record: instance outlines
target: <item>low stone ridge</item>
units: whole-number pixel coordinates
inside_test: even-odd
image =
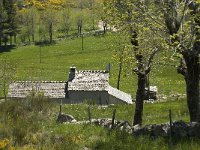
[[[138,136],[143,135],[148,135],[151,137],[161,137],[159,136],[165,137],[169,137],[171,133],[172,138],[173,137],[181,138],[186,137],[195,137],[200,138],[200,123],[195,122],[187,123],[181,120],[180,121],[176,121],[172,123],[172,128],[170,131],[170,125],[169,123],[161,124],[154,124],[146,125],[143,127],[139,125],[135,125],[133,128],[128,121],[122,121],[124,120],[119,121],[115,120],[114,123],[114,127],[112,127],[112,119],[110,118],[103,118],[101,119],[91,119],[91,121],[78,121],[80,122],[73,121],[75,122],[69,121],[64,121],[61,123],[65,122],[79,124],[93,124],[99,126],[100,126],[111,129],[111,128],[118,129],[132,135]],[[75,120],[73,117],[72,118]]]
[[[164,136],[165,137],[170,136],[170,133],[172,137],[179,137],[177,138],[186,137],[196,137],[200,138],[200,123],[195,122],[187,123],[183,122],[185,121],[179,120],[181,121],[176,121],[172,123],[172,128],[170,131],[170,127],[169,123],[161,124],[145,125],[147,126],[141,127],[137,125],[133,127],[134,131],[133,134],[138,135],[150,135],[152,137]]]

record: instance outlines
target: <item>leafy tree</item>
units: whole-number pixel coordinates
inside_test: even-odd
[[[118,69],[117,85],[117,89],[120,89],[120,84],[122,71],[125,70],[126,70],[127,66],[128,62],[129,64],[130,58],[130,49],[129,51],[130,47],[129,44],[130,40],[128,39],[129,37],[125,34],[123,32],[119,32],[115,34],[114,39],[114,44],[112,45],[114,50],[113,54],[113,58],[114,60],[117,64],[119,68]]]
[[[131,36],[131,41],[135,53],[135,57],[137,61],[137,69],[136,69],[138,77],[138,90],[136,98],[136,110],[138,109],[135,114],[139,111],[138,116],[141,116],[142,105],[141,101],[137,101],[137,99],[142,99],[144,83],[145,81],[146,75],[149,71],[148,69],[144,69],[144,56],[140,48],[143,44],[140,43],[141,31],[146,34],[146,30],[155,35],[151,40],[148,37],[144,37],[143,40],[149,39],[147,42],[150,41],[156,37],[159,40],[154,42],[158,44],[158,42],[162,44],[163,48],[170,49],[181,58],[181,62],[177,69],[178,73],[182,74],[184,76],[186,84],[186,88],[188,107],[191,121],[200,121],[200,113],[199,86],[199,73],[200,37],[200,20],[199,22],[200,14],[200,5],[198,1],[192,0],[180,0],[182,1],[174,0],[156,0],[152,2],[148,1],[131,1],[127,0],[125,1],[113,1],[116,3],[113,3],[118,12],[114,14],[116,19],[113,19],[115,24],[123,25],[125,19],[129,24]],[[123,14],[127,14],[129,17],[124,16]],[[140,70],[144,70],[143,74]],[[113,10],[109,13],[112,14]],[[137,107],[138,104],[141,108]],[[136,123],[139,121],[135,121]]]
[[[104,5],[107,5],[108,3],[109,2],[105,0],[104,3],[99,3],[96,5],[95,12],[97,15],[99,20],[101,21],[104,32],[104,35],[106,33],[108,25],[109,20],[107,19],[109,19],[108,15],[109,13],[109,9],[104,9]],[[98,23],[100,23],[99,21]]]
[[[15,0],[3,0],[3,4],[5,9],[7,13],[8,19],[7,17],[8,30],[6,34],[8,35],[6,36],[10,36],[10,43],[12,46],[12,38],[14,35],[15,39],[15,43],[16,41],[16,36],[18,31],[17,22],[16,13],[17,15],[17,6],[16,8],[17,4],[16,6],[17,1]],[[3,39],[5,40],[8,38],[6,37]]]
[[[173,50],[178,54],[181,59],[180,64],[177,69],[178,73],[182,74],[185,78],[186,86],[187,101],[190,117],[190,121],[200,121],[200,108],[199,103],[200,105],[199,89],[200,67],[199,63],[200,47],[200,2],[193,0],[187,1],[189,0],[184,0],[178,1],[172,0],[164,1],[158,0],[155,2],[156,10],[162,14],[164,22],[161,22],[163,26],[162,30],[167,32],[165,39],[168,39],[167,43],[171,48]],[[153,19],[156,16],[152,16]]]
[[[12,62],[7,59],[8,58],[3,58],[5,59],[0,60],[0,84],[1,82],[0,87],[2,87],[3,91],[4,98],[6,101],[7,97],[7,91],[6,93],[7,87],[10,83],[14,79],[15,67]]]
[[[71,23],[70,12],[69,8],[65,8],[62,12],[62,15],[61,20],[62,18],[61,27],[62,31],[65,33],[65,37],[67,37],[70,29]]]
[[[27,37],[31,42],[31,38],[32,36],[32,41],[36,40],[35,39],[35,32],[37,15],[37,10],[33,7],[30,8],[21,10],[18,14],[18,21],[21,26],[21,37]]]
[[[146,18],[145,14],[140,13],[137,8],[138,7],[133,7],[132,3],[133,2],[128,0],[124,1],[120,1],[110,0],[109,1],[105,1],[108,16],[109,24],[115,26],[116,29],[127,33],[129,38],[129,42],[131,46],[130,53],[130,70],[134,70],[133,71],[137,76],[138,80],[138,84],[136,95],[136,105],[133,124],[135,125],[138,124],[142,124],[143,103],[145,96],[145,86],[147,81],[147,77],[151,70],[151,68],[155,54],[162,49],[163,49],[162,40],[162,39],[156,37],[154,32],[152,32],[151,27],[152,26],[154,26],[154,23],[147,19]],[[136,6],[137,5],[141,5],[143,4],[137,1],[134,1]],[[152,24],[150,27],[149,24]]]
[[[49,42],[52,43],[53,39],[53,35],[54,27],[56,26],[57,22],[56,10],[54,10],[49,8],[45,10],[41,16],[41,20],[42,20],[47,29],[47,30],[49,37]]]
[[[82,30],[84,21],[83,14],[79,13],[75,16],[77,17],[75,19],[77,27],[78,35],[81,35],[82,34]]]
[[[4,36],[5,31],[5,27],[7,23],[6,24],[7,18],[7,14],[4,8],[2,1],[0,3],[0,48],[2,45],[2,39]]]

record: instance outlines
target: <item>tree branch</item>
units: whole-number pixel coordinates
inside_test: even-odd
[[[187,68],[184,60],[183,57],[180,61],[180,65],[177,67],[177,71],[178,73],[183,75],[184,76],[188,75],[187,74]]]
[[[153,59],[156,53],[160,51],[160,49],[156,48],[155,48],[150,55],[150,56],[147,62],[147,69],[146,67],[145,72],[147,72],[147,74],[150,70]]]

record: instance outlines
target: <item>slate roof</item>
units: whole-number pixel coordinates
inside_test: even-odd
[[[72,81],[68,82],[68,90],[75,91],[106,91],[108,90],[109,82],[108,84],[109,78],[109,73],[107,71],[103,71],[97,70],[99,71],[83,70],[77,70],[75,73],[75,77]]]
[[[132,101],[131,95],[128,94],[124,92],[110,86],[109,87],[108,93],[113,96],[119,99],[120,99],[125,102],[129,104],[130,104],[134,103]]]
[[[109,83],[109,74],[107,71],[95,70],[97,71],[91,70],[77,70],[76,69],[74,78],[72,81],[68,81],[68,86],[67,90],[70,91],[107,91],[109,95],[111,95],[125,102],[125,103],[132,104],[132,100],[131,95],[128,94],[110,86]],[[67,81],[19,81],[17,82],[11,83],[9,87],[8,97],[19,98],[24,98],[34,89],[37,91],[43,92],[46,97],[58,99],[61,98],[65,98],[66,86]]]
[[[20,81],[12,83],[9,86],[8,97],[21,98],[25,98],[32,90],[33,89],[37,91],[43,92],[45,96],[46,96],[50,98],[65,98],[65,86],[66,82],[60,81],[35,81],[37,82],[29,81]]]

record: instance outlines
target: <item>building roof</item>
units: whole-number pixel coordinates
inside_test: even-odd
[[[57,99],[61,98],[62,99],[66,97],[66,91],[104,91],[108,92],[108,94],[126,103],[131,104],[132,104],[132,100],[131,95],[128,94],[110,86],[109,83],[109,75],[108,71],[94,70],[74,70],[76,69],[72,70],[71,75],[68,82],[66,81],[21,81],[15,82],[10,84],[9,87],[8,97],[19,98],[25,98],[33,89],[44,93],[44,95],[50,98]]]
[[[125,103],[132,104],[133,102],[132,103],[132,99],[131,95],[128,94],[124,92],[110,86],[109,87],[108,93],[113,96],[125,102]]]
[[[25,98],[33,89],[37,91],[43,92],[45,96],[49,97],[50,98],[65,98],[65,88],[66,82],[60,81],[37,81],[33,82],[33,81],[20,81],[12,83],[9,86],[8,97]]]
[[[96,71],[92,70],[78,70],[75,72],[75,76],[73,80],[68,82],[68,90],[71,91],[106,91],[108,90],[109,82],[108,84],[109,78],[109,73],[107,71],[103,71],[97,70]]]

